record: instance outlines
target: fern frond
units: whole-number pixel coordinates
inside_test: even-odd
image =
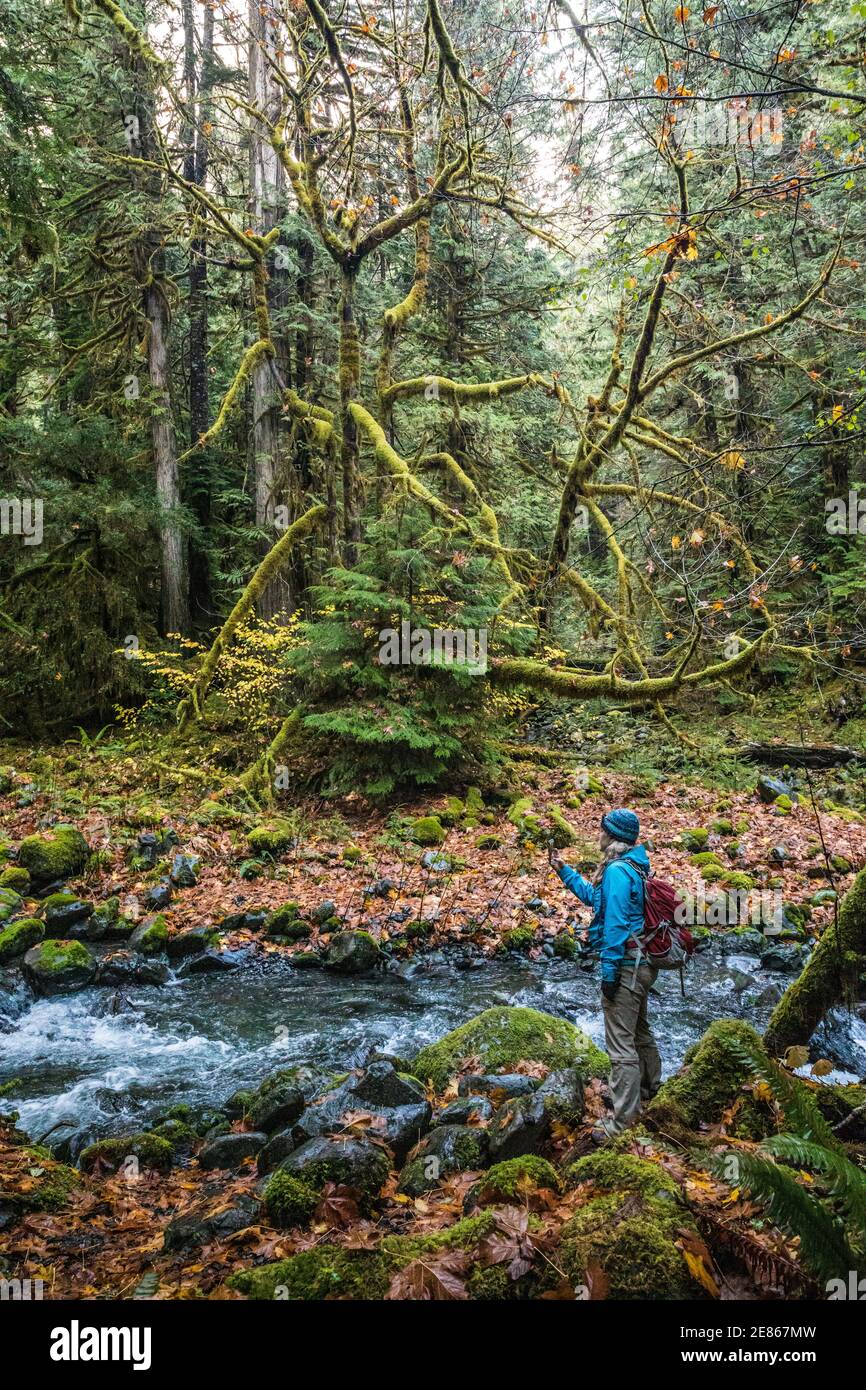
[[[838,1200],[862,1239],[866,1239],[866,1171],[859,1168],[842,1153],[830,1150],[821,1145],[792,1134],[779,1134],[763,1142],[762,1149],[799,1167],[820,1173],[827,1181],[829,1196]]]
[[[801,1260],[819,1280],[826,1281],[832,1278],[845,1277],[857,1265],[841,1223],[800,1185],[790,1171],[778,1165],[770,1158],[739,1150],[735,1154],[737,1172],[736,1185],[766,1207],[768,1216],[779,1229],[789,1236],[799,1238]],[[727,1181],[731,1155],[725,1153],[712,1156],[709,1167],[715,1175]]]
[[[805,1140],[811,1139],[833,1151],[844,1152],[818,1107],[816,1096],[808,1087],[792,1076],[763,1050],[740,1037],[726,1038],[725,1044],[769,1089],[784,1114],[787,1130]]]

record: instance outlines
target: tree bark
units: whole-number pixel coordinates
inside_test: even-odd
[[[839,1004],[851,1004],[856,1000],[860,976],[866,968],[866,868],[857,875],[853,884],[839,905],[835,921],[826,928],[802,973],[787,990],[773,1012],[763,1040],[769,1052],[780,1055],[793,1045],[806,1044],[829,1009]]]

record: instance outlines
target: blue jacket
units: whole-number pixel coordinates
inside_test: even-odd
[[[603,982],[614,982],[618,979],[622,960],[632,935],[641,936],[644,920],[644,885],[636,866],[649,873],[650,863],[645,847],[637,845],[620,858],[611,862],[605,870],[600,884],[594,885],[573,869],[565,865],[558,873],[562,883],[594,912],[589,931],[590,949],[600,952]]]

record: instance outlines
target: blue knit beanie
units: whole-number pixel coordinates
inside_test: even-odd
[[[636,845],[640,831],[640,825],[638,817],[634,812],[626,808],[617,808],[605,814],[601,819],[602,828],[606,831],[615,839],[631,845]]]

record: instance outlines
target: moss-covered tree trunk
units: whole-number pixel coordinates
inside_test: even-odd
[[[828,1010],[839,1003],[852,1003],[856,997],[860,976],[866,969],[866,869],[862,869],[839,906],[836,920],[826,929],[801,975],[787,990],[773,1012],[764,1039],[768,1051],[779,1055],[792,1045],[806,1043]]]
[[[360,348],[354,305],[356,270],[344,267],[341,284],[339,371],[343,500],[344,555],[346,567],[354,566],[357,558],[357,548],[361,538],[359,477],[359,446],[357,426],[349,408],[358,398],[360,379]]]

